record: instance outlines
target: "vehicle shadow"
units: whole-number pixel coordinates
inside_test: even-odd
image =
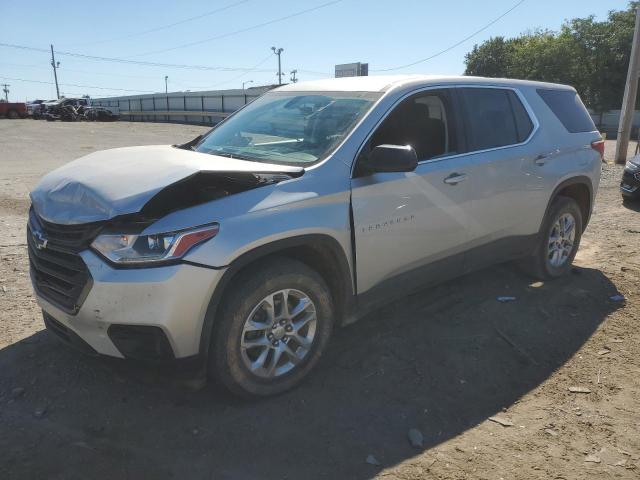
[[[627,200],[629,201],[625,201],[622,203],[623,207],[629,210],[636,212],[640,212],[640,200],[631,201]]]
[[[576,267],[568,277],[536,287],[510,266],[498,266],[409,296],[336,333],[327,353],[309,379],[295,390],[275,398],[249,402],[236,399],[212,384],[197,392],[175,387],[152,372],[118,366],[74,353],[43,331],[0,351],[0,465],[4,466],[3,478],[182,478],[195,479],[370,478],[383,468],[397,464],[462,433],[509,406],[546,379],[573,355],[618,305],[608,300],[617,289],[601,271]],[[415,450],[406,439],[409,428],[418,428],[424,436],[424,447]],[[382,465],[374,467],[364,460],[371,453]],[[497,296],[516,296],[512,303],[499,303]]]

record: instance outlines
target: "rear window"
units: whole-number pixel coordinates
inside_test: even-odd
[[[469,125],[469,134],[470,150],[474,151],[518,144],[526,140],[533,130],[533,124],[527,112],[516,94],[511,90],[495,88],[462,88],[461,92],[466,110],[466,115]]]
[[[591,132],[596,130],[595,125],[587,110],[576,92],[567,90],[538,89],[537,92],[543,100],[567,130],[571,133]]]

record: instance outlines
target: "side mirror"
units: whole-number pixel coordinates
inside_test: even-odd
[[[362,162],[362,166],[365,172],[370,173],[395,172],[409,172],[414,171],[418,164],[416,152],[411,145],[404,145],[406,146],[384,144],[376,146]]]

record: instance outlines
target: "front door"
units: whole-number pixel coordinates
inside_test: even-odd
[[[352,182],[352,205],[353,209],[358,293],[363,293],[390,282],[405,292],[419,284],[437,281],[457,275],[462,271],[464,250],[468,235],[471,196],[468,192],[465,172],[468,161],[465,156],[455,156],[462,149],[454,95],[449,89],[426,90],[409,98],[397,105],[372,135],[360,156],[367,155],[372,148],[380,144],[411,145],[417,152],[419,163],[417,169],[409,173],[379,173],[358,176],[357,169]]]

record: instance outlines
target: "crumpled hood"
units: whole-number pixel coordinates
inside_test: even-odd
[[[165,145],[119,148],[95,152],[65,165],[44,176],[30,195],[35,212],[46,221],[61,224],[76,224],[107,220],[120,215],[137,213],[159,192],[166,187],[201,172],[219,172],[224,175],[243,174],[286,174],[296,177],[305,171],[301,168],[234,159],[196,152]]]

